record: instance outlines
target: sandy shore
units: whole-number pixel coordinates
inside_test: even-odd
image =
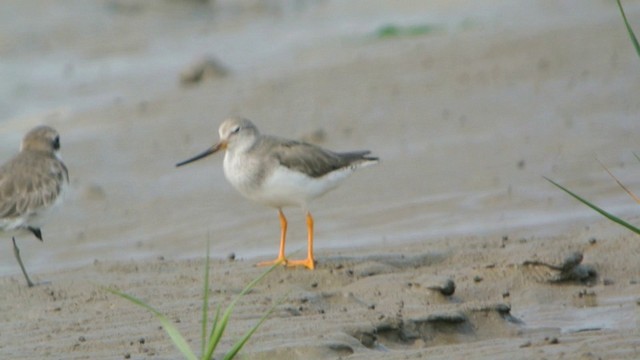
[[[179,359],[179,354],[152,315],[102,290],[112,286],[148,301],[170,317],[194,347],[198,349],[204,256],[207,239],[211,241],[211,303],[225,305],[263,270],[252,265],[275,254],[279,237],[276,212],[242,199],[223,178],[220,156],[179,170],[173,165],[213,144],[218,125],[229,114],[252,118],[263,132],[298,138],[311,138],[334,150],[371,149],[383,163],[358,172],[337,190],[314,203],[318,270],[277,269],[239,302],[220,350],[225,350],[279,299],[283,300],[241,353],[249,359],[411,359],[415,358],[532,359],[636,359],[640,357],[640,244],[638,237],[599,217],[542,179],[548,176],[634,223],[640,223],[637,205],[609,178],[596,159],[601,160],[632,189],[640,189],[640,165],[634,156],[639,128],[640,66],[614,3],[599,1],[525,1],[502,4],[459,0],[423,5],[417,0],[391,6],[382,1],[264,3],[221,1],[213,5],[172,2],[104,1],[100,5],[60,1],[69,11],[47,12],[49,1],[11,2],[14,16],[6,18],[0,49],[7,63],[0,71],[13,75],[4,87],[0,152],[5,159],[15,152],[22,134],[37,123],[54,125],[62,135],[63,156],[70,170],[72,190],[65,204],[44,229],[45,241],[18,239],[25,263],[38,287],[26,288],[7,239],[0,254],[0,358],[108,359]],[[178,78],[191,61],[211,54],[229,73],[186,86]],[[303,215],[296,209],[286,209],[290,219],[289,249],[300,254],[305,245]],[[32,33],[23,29],[16,20],[22,14],[33,15]],[[628,1],[629,19],[640,19],[640,3]],[[377,37],[387,25],[397,26],[399,36]],[[452,280],[456,292],[445,296],[436,288]]]

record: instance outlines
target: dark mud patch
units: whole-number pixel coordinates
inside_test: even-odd
[[[360,341],[365,347],[382,351],[391,350],[398,350],[410,348],[419,348],[447,344],[454,344],[478,341],[514,333],[522,322],[510,314],[510,307],[505,304],[494,304],[471,309],[429,314],[422,317],[415,317],[407,319],[398,318],[379,323],[371,329],[354,331],[351,335]]]

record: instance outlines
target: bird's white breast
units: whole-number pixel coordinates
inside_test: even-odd
[[[256,158],[244,157],[227,153],[224,162],[225,175],[230,183],[244,196],[254,201],[273,207],[279,208],[287,206],[297,206],[306,207],[309,202],[337,186],[345,178],[353,172],[353,168],[345,168],[330,173],[322,177],[314,178],[302,173],[285,167],[277,163],[263,164],[252,162]]]

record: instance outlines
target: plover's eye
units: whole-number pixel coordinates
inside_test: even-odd
[[[231,132],[231,134],[235,134],[239,132],[240,128],[239,126],[235,127]]]
[[[60,148],[60,140],[59,136],[56,136],[53,141],[52,144],[54,150],[59,150]]]

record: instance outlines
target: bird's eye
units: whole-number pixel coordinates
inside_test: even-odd
[[[54,150],[59,150],[60,148],[60,140],[59,136],[56,136],[53,141],[52,144]]]
[[[238,125],[237,127],[236,127],[232,130],[231,134],[235,134],[239,132],[240,128]]]

